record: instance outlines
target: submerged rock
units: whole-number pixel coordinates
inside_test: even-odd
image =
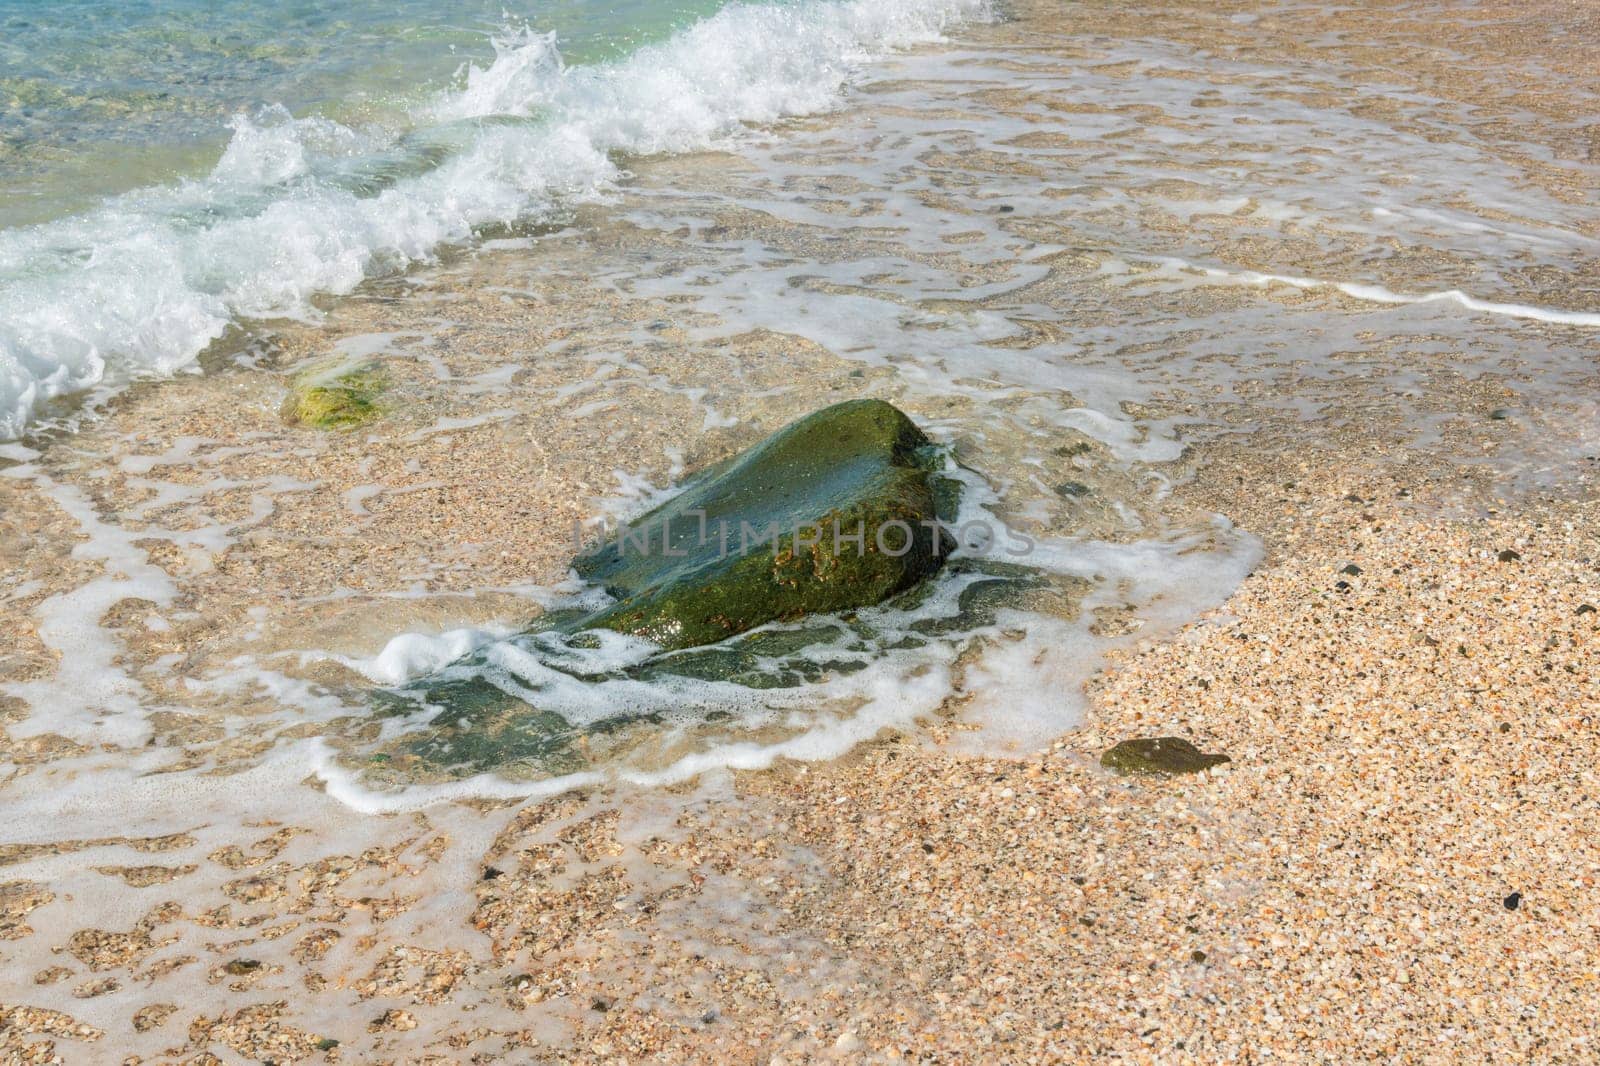
[[[1185,774],[1199,772],[1231,761],[1229,756],[1219,753],[1204,753],[1184,739],[1173,737],[1126,739],[1101,755],[1101,765],[1121,774]]]
[[[311,428],[324,429],[351,429],[377,418],[383,412],[378,400],[384,388],[382,374],[372,367],[335,367],[301,375],[295,381],[283,405],[282,414],[287,421]]]
[[[769,622],[874,605],[935,573],[955,544],[938,520],[952,517],[950,481],[935,474],[939,459],[929,439],[898,409],[880,400],[855,400],[831,406],[791,424],[750,449],[699,474],[672,500],[621,528],[610,540],[574,560],[578,575],[602,585],[621,602],[583,621],[581,628],[607,628],[640,636],[673,650],[714,643]]]
[[[620,597],[607,609],[567,606],[536,617],[523,632],[474,649],[430,674],[367,693],[375,714],[419,724],[378,740],[384,749],[363,763],[364,778],[377,785],[456,779],[486,772],[544,779],[612,765],[664,766],[686,754],[744,740],[747,708],[763,728],[767,710],[798,705],[781,691],[846,677],[879,661],[933,645],[953,650],[995,628],[1004,610],[1070,614],[1092,583],[968,553],[950,561],[955,545],[943,528],[954,524],[964,478],[943,476],[951,461],[901,413],[885,403],[857,402],[826,409],[688,480],[682,493],[576,561],[578,570]],[[607,626],[664,644],[664,653],[604,631]],[[794,524],[802,525],[800,551],[794,543]]]

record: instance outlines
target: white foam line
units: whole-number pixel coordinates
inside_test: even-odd
[[[447,783],[405,786],[401,792],[381,793],[361,784],[355,772],[337,763],[334,749],[318,740],[312,771],[322,782],[327,795],[361,814],[403,813],[462,799],[529,799],[546,797],[607,782],[659,787],[679,783],[716,770],[763,770],[784,758],[800,761],[827,761],[841,756],[886,729],[903,728],[935,709],[949,689],[948,670],[936,667],[914,677],[887,677],[880,679],[867,704],[852,717],[833,720],[822,726],[773,744],[737,742],[684,756],[659,771],[616,770],[608,772],[583,772],[535,781],[514,781],[490,773]]]
[[[1357,299],[1391,305],[1451,302],[1473,311],[1557,324],[1600,328],[1600,312],[1568,311],[1521,304],[1483,300],[1457,289],[1419,295],[1399,293],[1379,285],[1335,281],[1251,271],[1238,271],[1200,266],[1178,258],[1159,259],[1163,266],[1186,272],[1198,272],[1206,276],[1259,287],[1280,283],[1304,290],[1331,288]]]
[[[1454,302],[1469,310],[1557,324],[1600,327],[1600,312],[1565,311],[1529,305],[1482,300],[1459,290],[1452,290],[1421,295],[1400,294],[1381,286],[1350,283],[1334,283],[1334,288],[1355,298],[1390,304],[1415,304],[1437,302]]]

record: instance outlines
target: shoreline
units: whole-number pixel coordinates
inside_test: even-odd
[[[1540,6],[1508,58],[1477,71],[1434,50],[1407,76],[1444,94],[1425,108],[1372,95],[1347,112],[1330,87],[1418,40],[1491,56],[1517,12],[1390,22],[1378,7],[1332,17],[1299,10],[1256,22],[1178,7],[1154,44],[1147,11],[1019,5],[1015,19],[894,60],[836,113],[792,122],[730,153],[645,159],[618,203],[580,210],[570,225],[363,286],[316,323],[279,325],[241,360],[122,393],[75,434],[0,467],[0,684],[13,832],[0,842],[0,1050],[13,1061],[428,1061],[668,1062],[1117,1061],[1586,1060],[1596,1043],[1594,884],[1600,581],[1599,341],[1580,324],[1507,319],[1452,305],[1374,305],[1344,291],[1240,283],[1245,273],[1366,277],[1403,292],[1495,281],[1502,300],[1586,313],[1595,170],[1570,122],[1594,95],[1549,99],[1486,76],[1508,66],[1582,67],[1537,51],[1565,25],[1562,5]],[[992,481],[996,513],[1066,558],[1052,602],[885,686],[922,684],[932,712],[889,719],[839,757],[706,772],[650,788],[598,777],[539,799],[517,781],[422,804],[368,788],[369,810],[343,803],[319,766],[353,767],[391,735],[339,698],[395,635],[518,625],[563,586],[573,523],[624,516],[672,482],[825,403],[867,395],[898,403]],[[1235,205],[1224,195],[1249,145],[1166,156],[1187,137],[1323,118],[1352,151],[1380,118],[1419,153],[1457,105],[1462,179],[1573,209],[1538,224],[1490,206],[1384,238],[1331,215],[1303,166],[1271,173],[1276,202]],[[297,375],[332,359],[379,368],[383,416],[346,434],[287,425],[280,412]],[[1189,778],[1119,778],[1097,761],[1118,740],[1177,735],[1232,761]],[[1259,38],[1280,44],[1299,79],[1258,90],[1239,66],[1261,61]],[[1240,276],[1159,265],[1201,249]],[[1208,48],[1227,55],[1185,73],[1172,64]],[[1537,104],[1520,134],[1501,119]]]
[[[316,1044],[359,1023],[380,1036],[371,1053],[456,1055],[516,1046],[570,1060],[783,1061],[1009,1058],[1055,1062],[1090,1054],[1189,1062],[1263,1054],[1316,1061],[1331,1055],[1385,1056],[1445,1045],[1452,1053],[1580,1059],[1593,1042],[1586,900],[1600,845],[1585,828],[1596,742],[1580,708],[1600,705],[1594,677],[1581,672],[1600,642],[1600,576],[1561,523],[1595,536],[1600,498],[1590,491],[1493,520],[1418,521],[1365,484],[1334,481],[1306,493],[1331,503],[1304,509],[1284,529],[1318,541],[1259,568],[1224,606],[1168,640],[1124,652],[1095,682],[1090,720],[1033,758],[999,760],[949,751],[955,720],[923,739],[889,735],[835,761],[708,776],[658,795],[601,787],[530,803],[479,801],[379,819],[391,844],[352,857],[306,860],[295,826],[266,827],[212,857],[235,873],[223,896],[278,916],[222,936],[207,967],[240,1007],[168,1035],[173,1053],[219,1041],[248,1056],[343,1057]],[[1227,767],[1171,782],[1119,778],[1097,768],[1096,755],[1121,737],[1180,734],[1232,757]],[[425,885],[476,882],[459,907],[487,953],[449,931],[391,941],[383,923],[425,903]],[[288,979],[321,997],[341,986],[338,1029],[255,1003],[257,981]],[[464,871],[428,869],[441,828],[497,824]],[[325,985],[323,943],[347,945],[371,921],[364,979]],[[71,955],[114,974],[150,949],[108,938],[75,943]],[[174,872],[152,840],[124,867],[96,866],[133,884],[159,885]],[[273,931],[300,913],[322,924],[294,929],[294,965],[219,971],[277,950]],[[67,1023],[25,1009],[8,1017],[11,1036],[42,1032],[83,1050]],[[5,910],[26,922],[37,899],[11,885]],[[700,989],[699,999],[654,1004],[649,988]],[[141,1017],[170,1010],[155,996]]]

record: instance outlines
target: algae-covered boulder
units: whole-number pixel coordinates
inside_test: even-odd
[[[934,472],[939,460],[928,438],[898,409],[879,400],[856,400],[832,406],[793,423],[743,453],[695,476],[677,497],[626,525],[573,563],[578,575],[604,586],[620,602],[583,621],[584,628],[607,628],[637,635],[674,650],[713,643],[770,622],[873,605],[938,571],[954,542],[939,523],[938,500],[948,497],[948,484]]]
[[[382,415],[379,399],[384,387],[383,377],[376,368],[368,366],[353,367],[334,365],[302,374],[296,378],[282,408],[282,416],[291,423],[318,429],[353,429]]]
[[[1100,759],[1102,766],[1122,774],[1184,774],[1195,773],[1232,761],[1226,754],[1202,752],[1187,740],[1174,737],[1159,737],[1127,740],[1119,743],[1104,753]]]

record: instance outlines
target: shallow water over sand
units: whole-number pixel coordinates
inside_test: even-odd
[[[642,160],[617,202],[578,209],[562,227],[513,235],[441,265],[365,286],[312,325],[285,323],[211,354],[206,373],[142,387],[74,413],[72,427],[7,446],[0,476],[0,620],[18,639],[0,655],[15,877],[53,886],[8,966],[40,973],[79,925],[128,930],[158,901],[98,868],[163,863],[186,912],[106,970],[159,976],[72,1000],[88,972],[29,991],[134,1048],[172,1046],[176,1033],[129,1034],[127,1018],[156,995],[195,1006],[227,1003],[231,977],[255,995],[314,1001],[322,986],[289,979],[309,967],[387,1006],[472,1002],[501,1025],[507,962],[465,931],[483,855],[521,798],[616,784],[645,809],[551,884],[620,907],[681,885],[639,857],[686,803],[716,804],[725,768],[838,755],[887,731],[1003,755],[1027,754],[1079,721],[1083,685],[1109,649],[1171,631],[1222,601],[1260,556],[1254,537],[1184,493],[1197,447],[1242,436],[1315,465],[1281,442],[1309,424],[1326,440],[1360,439],[1378,466],[1409,448],[1426,505],[1469,507],[1530,485],[1558,486],[1595,456],[1596,248],[1595,166],[1563,155],[1557,119],[1529,117],[1524,140],[1461,102],[1285,53],[1268,59],[1153,40],[1087,39],[1022,10],[1019,19],[875,67],[839,112],[754,135],[735,152]],[[556,768],[510,759],[451,774],[393,757],[397,742],[434,726],[424,716],[375,718],[365,695],[473,644],[490,645],[580,591],[566,576],[573,525],[628,516],[676,480],[826,402],[868,395],[895,401],[980,475],[973,499],[1036,547],[1021,561],[1048,577],[1048,591],[928,644],[782,693],[672,690],[688,713],[585,743]],[[293,373],[328,357],[375,365],[387,379],[384,418],[347,434],[287,427],[278,410]],[[383,934],[458,955],[461,985],[383,979],[361,936]],[[352,1024],[337,996],[296,1016],[305,1030],[377,1049],[405,1026]],[[239,975],[176,959],[232,936],[263,966]],[[680,922],[729,921],[750,946],[771,933],[731,895]],[[320,909],[342,908],[340,945],[324,957],[301,945]],[[545,843],[595,815],[587,793],[535,831]],[[326,886],[306,870],[332,850],[352,856]],[[570,1005],[540,1017],[554,1043],[571,1030]],[[592,884],[616,853],[633,888]],[[806,856],[783,846],[765,862],[803,871]],[[414,1039],[455,1026],[439,1014]],[[99,974],[93,944],[72,955]]]

